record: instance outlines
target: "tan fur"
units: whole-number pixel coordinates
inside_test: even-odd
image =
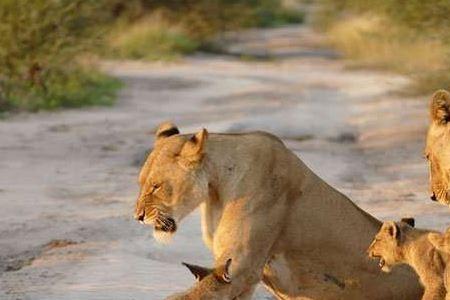
[[[444,276],[444,280],[447,291],[447,295],[445,299],[450,300],[450,263],[449,259],[450,253],[450,228],[443,234],[435,232],[431,233],[428,234],[428,238],[431,243],[436,249],[442,253],[445,258],[446,256],[446,268]]]
[[[427,135],[427,139],[425,151],[425,156],[429,162],[430,176],[430,188],[432,200],[436,200],[445,205],[450,205],[450,129],[449,125],[450,117],[450,93],[444,90],[440,90],[435,92],[430,102],[430,116],[431,120]]]
[[[429,240],[439,251],[450,254],[450,228],[443,234],[435,232],[428,235]]]
[[[228,260],[225,264],[214,269],[210,269],[199,266],[183,263],[193,274],[196,278],[198,282],[202,282],[202,285],[197,285],[185,292],[176,294],[169,297],[165,300],[206,300],[223,299],[215,297],[215,291],[219,290],[224,286],[230,284],[231,280],[231,276],[229,271],[231,260]]]
[[[243,134],[209,134],[203,129],[194,136],[177,134],[158,137],[153,150],[143,167],[140,176],[141,191],[136,206],[136,218],[154,226],[157,231],[165,230],[173,235],[180,220],[200,205],[202,210],[202,230],[205,243],[213,252],[216,266],[222,265],[228,257],[233,259],[232,283],[210,292],[208,286],[202,290],[218,299],[250,299],[254,287],[260,280],[279,299],[347,299],[419,299],[422,292],[415,273],[406,268],[399,268],[388,276],[379,272],[376,263],[366,258],[365,250],[382,224],[358,207],[345,196],[327,184],[316,175],[291,151],[275,136],[262,132]],[[195,287],[203,287],[206,283],[198,282]]]
[[[403,222],[385,222],[375,237],[367,252],[370,257],[379,259],[380,263],[379,265],[384,272],[390,272],[392,267],[401,264],[406,264],[412,267],[420,277],[420,280],[425,289],[422,300],[444,300],[446,296],[446,290],[444,282],[444,276],[446,267],[447,255],[439,252],[428,239],[428,234],[434,234],[426,230],[416,229]]]

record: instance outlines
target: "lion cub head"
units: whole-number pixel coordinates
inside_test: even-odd
[[[379,266],[383,272],[390,272],[393,266],[402,262],[400,246],[401,247],[403,240],[403,235],[407,233],[408,230],[414,227],[414,219],[410,218],[405,218],[398,222],[389,221],[383,223],[381,228],[375,237],[373,241],[367,250],[369,257],[379,259]]]
[[[219,284],[227,284],[231,283],[230,267],[233,259],[229,258],[225,264],[221,266],[214,269],[206,268],[201,266],[189,264],[184,262],[182,264],[187,267],[194,276],[198,282],[205,280],[208,280],[212,282],[215,282]]]
[[[156,239],[162,242],[167,241],[176,231],[178,222],[197,207],[208,196],[208,180],[203,169],[204,148],[209,134],[205,129],[194,135],[180,135],[177,127],[171,123],[162,123],[156,133],[154,148],[143,165],[139,175],[140,192],[136,203],[135,218],[142,223],[153,226],[153,232]]]
[[[424,152],[425,156],[429,163],[430,185],[431,199],[446,205],[450,205],[450,129],[449,125],[450,119],[450,93],[444,90],[438,90],[432,97],[430,105],[430,116],[431,120],[427,134],[426,147]]]
[[[198,300],[217,299],[211,294],[215,291],[224,286],[222,285],[230,284],[231,282],[230,268],[232,260],[228,259],[225,264],[214,269],[207,268],[199,266],[186,263],[183,263],[191,272],[196,278],[197,282],[201,282],[201,284],[197,284],[190,289],[184,292],[178,293],[168,297],[166,300]]]
[[[450,228],[448,228],[446,232],[444,234],[438,233],[433,232],[428,234],[428,239],[430,242],[437,250],[445,253],[450,254]]]

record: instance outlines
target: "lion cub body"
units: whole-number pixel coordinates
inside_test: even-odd
[[[380,259],[379,267],[385,272],[390,272],[391,267],[400,264],[406,264],[412,267],[416,271],[425,290],[423,295],[422,300],[433,300],[446,299],[446,291],[444,279],[446,268],[446,263],[448,259],[448,255],[437,250],[429,240],[428,235],[435,232],[415,228],[405,222],[384,222],[381,228],[368,250],[369,257]]]

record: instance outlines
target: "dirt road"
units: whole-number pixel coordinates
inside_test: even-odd
[[[423,141],[427,122],[426,99],[408,99],[395,93],[407,84],[407,79],[395,75],[361,70],[347,70],[334,53],[318,47],[322,39],[305,27],[289,27],[280,29],[252,31],[239,35],[239,39],[229,43],[232,56],[196,55],[176,64],[112,63],[104,65],[110,72],[122,78],[126,85],[117,104],[110,108],[98,108],[18,115],[0,121],[0,299],[160,299],[193,283],[191,276],[179,263],[183,261],[209,265],[212,259],[201,241],[199,216],[197,211],[185,221],[172,244],[168,246],[156,245],[149,229],[141,226],[132,219],[132,211],[137,192],[137,176],[140,163],[153,142],[152,131],[161,120],[173,120],[184,133],[205,127],[211,131],[230,132],[254,130],[267,130],[280,136],[313,170],[378,218],[387,219],[415,216],[418,226],[441,229],[448,224],[448,209],[428,200],[426,163],[422,158]],[[272,299],[265,291],[259,290],[255,299]],[[252,60],[263,57],[269,60]]]

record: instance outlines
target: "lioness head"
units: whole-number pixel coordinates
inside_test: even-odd
[[[139,177],[140,192],[136,203],[135,218],[142,223],[153,226],[155,239],[163,242],[170,238],[177,229],[177,223],[194,209],[208,196],[208,181],[202,167],[205,145],[208,135],[205,129],[194,135],[180,135],[177,127],[171,123],[162,123],[156,133],[156,138],[153,151],[149,155],[140,172]]]
[[[230,268],[232,262],[231,258],[226,261],[226,263],[218,268],[212,269],[186,263],[181,263],[186,266],[195,277],[198,282],[203,280],[212,273],[213,275],[213,279],[219,283],[227,284],[231,283],[231,279]]]
[[[444,234],[438,233],[430,233],[428,234],[428,238],[431,243],[437,250],[450,254],[450,227]]]
[[[438,201],[443,204],[450,205],[450,129],[449,125],[450,117],[450,93],[444,90],[438,90],[432,97],[430,105],[430,112],[431,122],[428,130],[426,146],[424,153],[429,163],[431,200]]]
[[[403,240],[403,235],[406,234],[407,230],[414,226],[414,219],[410,218],[406,218],[399,222],[388,221],[383,223],[381,228],[375,237],[373,241],[367,250],[369,257],[379,259],[379,267],[385,272],[390,272],[393,266],[402,262],[401,253],[401,247]]]

